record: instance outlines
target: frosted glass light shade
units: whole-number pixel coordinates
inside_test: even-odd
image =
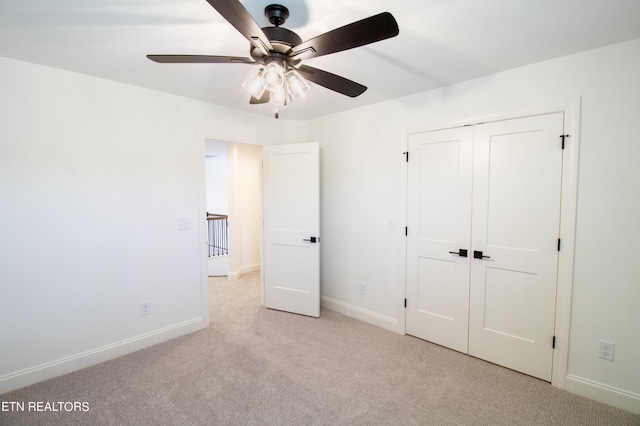
[[[263,95],[266,88],[265,82],[262,76],[262,69],[261,69],[251,74],[243,83],[242,86],[253,98],[260,99]]]
[[[276,90],[270,91],[270,103],[274,104],[275,105],[285,105],[287,104],[288,96],[287,92],[284,87],[280,87],[282,88]]]
[[[286,75],[286,84],[287,90],[289,94],[293,100],[297,100],[303,97],[308,93],[310,89],[310,85],[306,81],[298,72],[294,70],[289,70]]]
[[[263,73],[263,78],[266,85],[266,89],[272,92],[276,90],[284,87],[284,71],[281,65],[276,62],[272,62],[265,66]]]

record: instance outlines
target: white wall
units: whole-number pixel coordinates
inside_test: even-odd
[[[208,157],[205,159],[206,189],[206,204],[207,212],[217,214],[228,214],[227,167],[227,160],[226,155],[215,157]]]
[[[114,357],[209,325],[204,252],[204,215],[204,138],[260,144],[306,139],[306,124],[247,114],[175,96],[41,66],[0,58],[0,203],[0,244],[0,393]],[[193,230],[177,231],[177,219],[191,217]],[[151,300],[151,316],[139,316],[139,303]]]
[[[401,253],[403,218],[399,218],[399,230],[387,230],[387,218],[399,216],[402,197],[402,151],[404,135],[413,127],[433,125],[544,104],[561,99],[582,98],[580,163],[574,275],[567,382],[567,389],[640,413],[640,308],[640,280],[635,243],[640,240],[640,192],[636,188],[640,181],[640,139],[637,124],[640,113],[640,40],[629,42],[508,71],[447,87],[311,121],[310,138],[321,142],[322,294],[326,305],[340,308],[354,316],[395,329],[402,328],[400,323],[402,304],[395,285],[405,266],[398,260]],[[615,362],[595,357],[599,338],[616,342]],[[369,283],[369,295],[363,296],[357,292],[360,280]]]
[[[228,278],[232,280],[238,279],[242,274],[258,270],[260,266],[260,219],[261,215],[260,198],[260,152],[258,147],[242,144],[235,144],[228,147],[227,151],[229,196],[229,233],[230,237],[229,256],[229,269]]]

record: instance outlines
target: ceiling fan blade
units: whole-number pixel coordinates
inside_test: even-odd
[[[162,63],[239,63],[256,64],[257,62],[250,58],[239,57],[223,56],[201,55],[147,55],[147,58],[155,62]]]
[[[215,9],[234,27],[247,39],[256,47],[263,51],[266,56],[274,48],[267,37],[249,13],[238,0],[207,0],[208,3]]]
[[[357,97],[366,91],[367,87],[353,81],[337,75],[318,69],[304,65],[296,70],[308,80],[326,88],[332,90],[350,97]]]
[[[342,51],[365,45],[396,36],[399,34],[399,29],[395,18],[388,12],[384,12],[333,30],[306,41],[292,48],[289,57],[297,59],[305,59],[325,55]]]
[[[266,90],[265,89],[264,93],[260,99],[256,99],[258,98],[251,97],[250,102],[250,104],[254,105],[255,104],[261,104],[268,103],[270,100],[270,92]]]

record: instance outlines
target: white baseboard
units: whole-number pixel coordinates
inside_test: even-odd
[[[245,265],[235,271],[229,271],[227,275],[227,279],[231,281],[239,280],[244,274],[260,270],[261,263],[253,263],[255,264]]]
[[[368,310],[323,296],[321,296],[321,306],[339,313],[388,330],[400,334],[404,334],[399,325],[397,319],[384,316]]]
[[[594,400],[600,402],[619,408],[635,413],[640,414],[640,395],[622,390],[598,383],[582,378],[568,374],[566,377],[566,390]]]
[[[0,377],[0,395],[26,386],[73,372],[164,342],[205,328],[209,326],[209,322],[201,317],[172,326],[109,345],[30,368]]]

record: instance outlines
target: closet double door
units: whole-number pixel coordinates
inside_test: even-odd
[[[562,169],[563,113],[555,113],[409,135],[408,194],[407,289],[406,332],[412,335],[551,382],[556,297]]]

